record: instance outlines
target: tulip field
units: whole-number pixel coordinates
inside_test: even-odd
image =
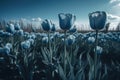
[[[93,31],[89,31],[84,33],[78,32],[76,28],[74,27],[74,23],[76,19],[76,16],[72,14],[66,14],[62,13],[58,14],[59,22],[59,26],[62,31],[63,32],[60,32],[56,31],[56,27],[51,21],[47,19],[43,20],[41,24],[43,31],[44,32],[36,32],[34,31],[30,32],[24,31],[21,27],[20,23],[14,23],[6,22],[4,28],[0,29],[0,80],[120,80],[120,32],[113,31],[113,32],[107,31],[109,32],[104,32],[101,30],[105,27],[107,19],[106,12],[102,11],[95,11],[97,12],[89,13],[89,22],[90,26]]]

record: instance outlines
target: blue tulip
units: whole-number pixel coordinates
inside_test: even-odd
[[[95,38],[93,37],[89,37],[87,40],[88,44],[93,44],[95,42]]]
[[[14,25],[12,24],[7,24],[6,27],[6,31],[10,33],[14,33],[15,31]]]
[[[73,28],[68,31],[71,33],[75,33],[77,30],[75,26]]]
[[[95,30],[100,30],[104,28],[106,22],[106,18],[107,18],[106,12],[102,11],[95,11],[97,12],[90,13],[89,16],[90,27]]]
[[[6,47],[10,47],[8,48],[12,49],[12,44],[11,43],[7,43],[5,46]]]
[[[55,24],[52,24],[52,26],[51,31],[55,32],[56,28],[55,29]]]
[[[34,39],[28,39],[28,40],[30,43],[30,45],[34,45]]]
[[[15,35],[22,36],[24,35],[24,33],[22,29],[18,30],[15,32]]]
[[[4,49],[4,53],[7,54],[11,53],[10,52],[10,47],[8,46],[6,46],[2,49]]]
[[[21,27],[20,27],[19,23],[15,23],[14,27],[16,31],[17,30],[20,30]]]
[[[103,48],[99,46],[96,46],[96,52],[97,54],[101,54],[103,52]],[[94,51],[95,53],[95,48]]]
[[[69,46],[73,44],[75,41],[75,36],[73,35],[69,35],[71,36],[68,36],[66,40],[66,44]]]
[[[48,42],[48,37],[43,37],[42,39],[42,43],[45,44],[49,43]]]
[[[24,49],[29,49],[31,45],[30,41],[28,40],[21,42],[21,47]]]
[[[41,25],[43,29],[43,30],[48,31],[50,31],[52,26],[51,23],[51,21],[46,19],[41,23]]]
[[[68,13],[69,14],[60,13],[59,15],[58,13],[59,21],[59,25],[61,29],[65,30],[69,30],[73,25],[76,19],[76,16]]]

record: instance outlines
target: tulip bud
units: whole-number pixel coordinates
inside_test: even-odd
[[[52,26],[51,21],[50,21],[46,19],[41,23],[43,30],[48,31],[50,31]]]
[[[21,27],[20,27],[19,23],[15,23],[14,27],[16,31],[17,30],[20,30]]]
[[[48,37],[43,37],[42,39],[42,43],[47,44],[48,42]]]
[[[97,54],[101,54],[103,52],[103,48],[99,46],[96,47],[96,52]],[[95,48],[94,51],[95,53]]]
[[[66,42],[67,45],[72,45],[75,41],[75,36],[73,35],[71,35],[67,37]]]
[[[87,41],[89,45],[90,44],[93,44],[95,42],[95,38],[93,37],[89,37]]]
[[[29,49],[31,44],[30,41],[26,40],[26,41],[21,42],[21,47],[24,49]]]
[[[12,24],[7,24],[6,27],[6,31],[10,33],[14,33],[15,31],[14,25]]]

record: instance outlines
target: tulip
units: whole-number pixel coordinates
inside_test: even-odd
[[[30,41],[26,40],[26,41],[21,42],[21,47],[24,49],[29,49],[31,44]]]
[[[6,27],[6,31],[10,33],[14,33],[15,31],[14,25],[11,23],[12,24],[7,24]]]
[[[76,17],[77,16],[67,13],[69,14],[60,13],[59,15],[58,13],[59,20],[59,24],[61,29],[65,30],[65,31],[70,29],[73,25],[75,21]]]
[[[95,11],[97,12],[90,13],[89,16],[90,27],[95,30],[100,30],[104,28],[106,22],[106,18],[107,18],[106,12],[102,11]]]
[[[93,44],[95,42],[95,38],[93,37],[89,37],[87,41],[89,44]]]
[[[90,27],[96,31],[95,40],[95,51],[94,58],[95,56],[94,63],[94,79],[96,80],[97,79],[96,72],[97,72],[96,67],[98,61],[97,57],[97,53],[98,39],[98,31],[104,28],[106,22],[106,18],[107,18],[106,12],[102,11],[95,11],[97,12],[90,13],[89,16]]]
[[[101,54],[103,52],[103,48],[99,46],[97,46],[96,49],[97,54]],[[94,50],[95,52],[95,49]]]
[[[15,35],[22,36],[24,35],[24,33],[22,29],[18,30],[15,32]]]
[[[11,43],[7,43],[5,46],[6,47],[10,47],[8,48],[12,49],[12,44]]]
[[[73,28],[68,31],[71,33],[75,33],[77,30],[75,26]]]
[[[14,27],[16,31],[17,30],[20,30],[21,27],[20,27],[19,23],[15,23]]]
[[[66,44],[69,46],[73,44],[75,41],[75,36],[73,35],[69,35],[71,36],[68,36],[66,40]]]
[[[11,53],[10,52],[10,47],[9,46],[5,46],[4,48],[4,52],[7,54]]]
[[[48,37],[43,37],[42,39],[42,43],[47,44],[48,42]]]
[[[32,46],[34,43],[34,39],[28,39],[28,40]]]
[[[52,26],[51,21],[46,19],[41,23],[41,25],[43,29],[43,30],[48,31],[50,31]]]
[[[55,24],[52,24],[52,26],[51,31],[54,32],[55,32],[56,28],[55,29]]]

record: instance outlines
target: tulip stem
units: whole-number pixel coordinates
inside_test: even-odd
[[[64,72],[66,76],[66,31],[65,29],[64,36]]]
[[[48,32],[48,42],[50,54],[50,63],[52,63],[52,53],[50,40],[50,32]]]
[[[98,39],[98,30],[96,30],[95,43],[95,48],[94,61],[94,80],[97,80],[97,51]]]

